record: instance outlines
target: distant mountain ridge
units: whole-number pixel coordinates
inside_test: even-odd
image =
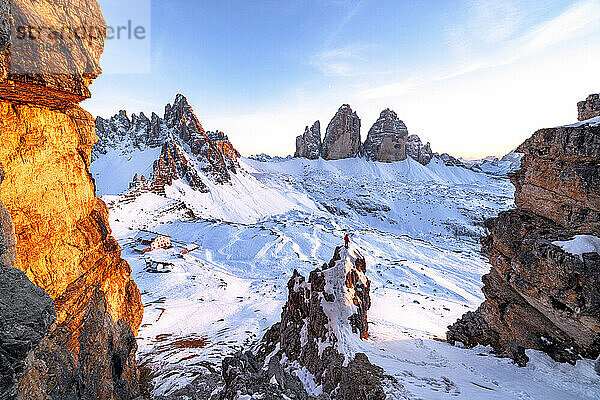
[[[240,154],[233,146],[226,135],[222,131],[206,132],[202,126],[185,96],[177,94],[173,105],[167,104],[162,118],[153,112],[150,119],[142,113],[132,114],[131,120],[123,110],[109,119],[97,117],[95,123],[98,140],[92,150],[92,162],[114,149],[126,155],[132,151],[161,148],[159,157],[154,161],[149,177],[134,175],[129,188],[164,193],[164,187],[172,184],[173,180],[184,179],[193,189],[208,193],[206,178],[220,184],[229,182],[231,178],[230,174],[237,171]]]
[[[325,136],[321,138],[320,121],[315,121],[311,128],[306,126],[304,134],[297,136],[294,157],[298,158],[334,160],[348,158],[363,157],[371,161],[388,162],[403,161],[409,157],[424,165],[428,165],[433,158],[439,158],[446,166],[457,166],[492,175],[504,176],[519,169],[521,155],[512,152],[499,159],[494,157],[473,161],[458,159],[446,153],[439,154],[432,151],[430,142],[423,144],[419,136],[415,134],[410,134],[407,127],[394,111],[389,108],[384,109],[377,120],[370,129],[365,141],[361,143],[361,121],[356,112],[351,109],[350,105],[344,104],[338,110],[328,125]]]

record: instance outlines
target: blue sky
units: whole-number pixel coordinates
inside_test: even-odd
[[[260,152],[281,155],[293,153],[296,135],[303,133],[304,127],[319,119],[323,130],[341,103],[349,103],[361,118],[363,141],[382,108],[392,107],[412,132],[431,142],[433,150],[468,157],[507,153],[538,129],[572,122],[576,119],[576,103],[600,88],[600,0],[566,1],[473,0],[467,1],[337,0],[207,1],[151,1],[149,16],[139,12],[148,1],[130,0],[133,17],[127,17],[112,0],[99,1],[110,26],[128,18],[149,27],[149,57],[118,53],[115,41],[109,41],[101,62],[107,69],[92,85],[92,98],[82,104],[94,115],[109,116],[120,110],[162,114],[164,106],[178,93],[185,94],[206,130],[223,129],[243,155]],[[123,73],[109,66],[124,60],[141,61],[134,73]]]

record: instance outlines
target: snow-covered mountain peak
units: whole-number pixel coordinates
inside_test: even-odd
[[[130,119],[124,110],[107,120],[100,117],[96,118],[96,130],[98,141],[92,150],[92,160],[103,169],[113,169],[117,164],[125,170],[107,172],[117,176],[120,183],[112,185],[119,191],[109,190],[115,194],[128,190],[136,193],[147,190],[161,194],[165,193],[165,186],[171,186],[175,180],[182,180],[193,190],[208,192],[209,182],[223,184],[231,181],[231,174],[237,171],[239,154],[224,133],[219,131],[206,133],[185,96],[178,94],[172,104],[167,104],[162,118],[153,112],[150,119],[143,112],[132,114]],[[137,174],[147,177],[147,180],[128,181]]]
[[[188,130],[194,132],[205,132],[205,131],[188,102],[186,97],[181,94],[177,94],[173,105],[167,104],[165,107],[164,119],[168,127],[173,129],[185,127]]]

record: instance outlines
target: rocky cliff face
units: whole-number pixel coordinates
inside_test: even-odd
[[[427,165],[432,159],[434,155],[431,149],[430,143],[428,141],[424,146],[419,136],[413,134],[407,137],[406,146],[406,154],[423,165]]]
[[[360,127],[361,122],[356,113],[352,111],[349,105],[342,105],[329,124],[326,131],[325,138],[321,142],[320,124],[318,120],[311,128],[307,126],[303,135],[297,137],[294,157],[313,159],[322,158],[328,160],[333,160],[363,156],[372,161],[389,162],[400,161],[410,157],[424,165],[428,165],[435,156],[447,165],[465,167],[465,165],[457,159],[445,153],[441,155],[432,152],[430,143],[423,144],[418,135],[409,135],[406,125],[400,120],[395,112],[388,108],[382,111],[378,119],[372,126],[364,143],[361,143]]]
[[[281,321],[273,326],[266,334],[256,354],[249,352],[225,359],[223,363],[223,374],[225,385],[220,398],[229,399],[244,395],[263,395],[265,399],[278,399],[284,396],[301,399],[386,399],[382,382],[387,378],[382,369],[371,364],[364,353],[347,354],[352,341],[368,337],[367,311],[370,306],[370,283],[366,276],[366,264],[364,259],[356,250],[339,247],[330,262],[311,272],[308,281],[296,271],[288,283],[288,298],[281,315]],[[308,392],[293,370],[303,367],[312,377],[314,386],[321,390]]]
[[[407,158],[406,145],[408,135],[408,131],[405,124],[398,117],[396,113],[388,108],[382,111],[379,118],[370,129],[366,140],[363,146],[364,154],[367,159],[375,161],[389,162],[405,160]]]
[[[231,178],[230,173],[236,173],[239,166],[238,159],[240,155],[223,132],[206,132],[185,97],[178,93],[173,104],[167,104],[162,118],[153,113],[150,120],[142,113],[138,116],[133,114],[130,121],[125,111],[121,111],[116,115],[107,120],[100,117],[96,118],[96,133],[99,139],[92,151],[92,161],[109,151],[119,151],[123,153],[150,148],[162,147],[160,157],[154,162],[153,173],[144,184],[157,193],[164,192],[164,185],[170,185],[175,179],[185,179],[192,188],[204,192],[208,192],[206,178],[220,184],[229,182]],[[132,182],[132,188],[140,182]],[[200,171],[206,176],[201,176]]]
[[[159,159],[154,162],[153,169],[154,174],[151,181],[146,183],[156,186],[156,191],[164,190],[164,186],[172,186],[173,180],[184,179],[187,181],[191,188],[206,193],[209,191],[207,186],[204,183],[198,172],[188,160],[184,151],[174,141],[170,141],[163,144]],[[133,183],[138,182],[135,175]]]
[[[18,0],[13,1],[3,0],[0,3],[0,16],[3,20],[0,24],[0,49],[3,53],[0,65],[0,97],[13,102],[24,102],[56,108],[64,108],[76,105],[81,101],[90,97],[88,86],[92,80],[100,74],[99,58],[103,51],[106,27],[98,5],[95,1],[71,0],[56,2],[44,0],[33,2]],[[85,40],[69,32],[60,36],[62,46],[60,51],[46,51],[47,47],[53,49],[56,44],[56,38],[51,35],[36,35],[35,40],[19,39],[18,29],[57,27],[79,28],[83,25],[89,28],[85,35]],[[9,44],[10,51],[4,52]],[[74,9],[78,12],[65,12]]]
[[[600,94],[590,94],[585,101],[582,101],[577,104],[578,110],[578,120],[582,121],[596,117],[600,116]]]
[[[88,85],[99,72],[98,60],[103,50],[104,36],[96,40],[82,41],[75,38],[66,56],[48,59],[48,55],[29,48],[27,66],[32,73],[21,73],[10,68],[9,61],[18,55],[13,31],[0,55],[0,159],[4,173],[0,189],[0,198],[12,220],[15,246],[15,267],[23,271],[31,281],[54,299],[56,320],[49,333],[28,353],[26,373],[19,383],[17,391],[23,398],[129,398],[137,391],[137,369],[135,361],[135,334],[141,322],[142,310],[139,291],[132,279],[129,265],[120,258],[120,248],[109,230],[107,206],[94,195],[94,184],[88,172],[91,148],[95,140],[93,118],[76,104],[89,95]],[[94,26],[105,27],[98,5],[94,0],[71,0],[59,3],[46,1],[31,2],[2,0],[0,9],[9,10],[11,30],[23,23],[35,22],[35,26],[80,26],[82,22]],[[55,73],[63,66],[68,73]]]
[[[321,156],[322,138],[321,140],[320,122],[316,121],[310,128],[307,126],[303,135],[298,136],[296,139],[296,149],[294,157],[298,157],[310,159],[317,159]]]
[[[571,126],[539,130],[516,150],[524,154],[520,170],[510,177],[516,188],[515,199],[517,209],[505,212],[485,223],[491,234],[483,241],[483,250],[488,256],[492,267],[489,273],[483,277],[485,301],[476,312],[466,314],[456,323],[448,328],[447,339],[453,343],[459,341],[469,346],[480,344],[490,345],[501,355],[513,358],[521,366],[529,361],[524,349],[537,349],[545,352],[557,361],[574,363],[579,357],[596,358],[600,353],[600,296],[597,289],[600,284],[600,256],[593,247],[582,245],[585,241],[594,242],[600,234],[600,127],[592,124],[578,124]]]
[[[0,265],[0,399],[15,398],[18,394],[17,385],[27,371],[26,359],[29,352],[38,346],[40,342],[48,333],[56,318],[52,299],[40,288],[31,283],[22,271],[8,266]]]
[[[355,111],[354,113],[348,104],[341,106],[328,125],[322,145],[321,156],[327,160],[334,160],[359,156],[362,152],[362,146],[360,130],[361,122]]]

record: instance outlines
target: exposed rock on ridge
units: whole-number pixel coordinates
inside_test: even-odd
[[[424,165],[428,165],[435,156],[448,165],[466,167],[459,160],[446,154],[439,155],[432,152],[430,143],[423,145],[418,135],[408,135],[407,127],[394,111],[388,108],[382,111],[378,119],[371,128],[364,143],[361,143],[360,128],[361,122],[356,113],[352,111],[349,105],[342,105],[328,125],[325,137],[321,142],[320,124],[318,120],[311,128],[307,126],[303,135],[296,137],[296,149],[293,157],[299,158],[316,159],[320,157],[327,160],[333,160],[365,156],[368,160],[386,162],[402,161],[409,157]]]
[[[407,137],[406,146],[406,154],[423,165],[427,165],[431,161],[434,156],[434,154],[431,149],[430,143],[428,141],[424,146],[419,136],[412,134]]]
[[[316,121],[310,128],[306,126],[304,134],[297,137],[296,140],[296,149],[294,157],[299,157],[311,159],[318,159],[321,155],[322,142],[320,128],[320,122]]]
[[[306,399],[386,399],[382,382],[390,378],[385,376],[382,369],[371,364],[365,354],[344,354],[339,351],[351,347],[348,342],[368,337],[367,311],[370,306],[369,287],[371,282],[365,277],[366,265],[364,259],[356,250],[339,247],[335,251],[333,259],[322,267],[311,272],[308,281],[295,270],[288,284],[288,298],[281,315],[281,320],[266,333],[257,355],[249,352],[225,359],[223,363],[224,388],[220,397],[224,399],[232,399],[244,395],[263,395],[265,399],[279,399],[284,395],[291,398]],[[296,375],[291,371],[295,368],[304,368],[314,377],[315,385],[321,388],[321,393],[308,393]],[[339,326],[336,321],[346,321]]]
[[[15,248],[15,267],[23,271],[31,281],[54,298],[56,321],[50,331],[27,355],[25,375],[18,384],[17,393],[24,398],[63,399],[73,398],[98,399],[131,398],[137,392],[137,370],[135,358],[135,335],[143,317],[139,291],[132,279],[129,265],[121,259],[119,246],[110,233],[106,206],[94,193],[94,183],[88,171],[91,148],[96,139],[92,117],[76,104],[89,96],[88,84],[99,73],[98,60],[103,50],[104,36],[96,40],[87,41],[75,40],[65,58],[47,59],[48,55],[29,51],[27,61],[36,74],[21,74],[9,69],[11,57],[15,57],[16,45],[13,41],[0,52],[0,160],[4,173],[0,189],[0,198],[13,222]],[[0,0],[0,10],[8,10],[13,22],[26,15],[35,26],[78,26],[82,24],[106,27],[95,0],[70,0],[58,3],[43,0],[34,2]],[[76,69],[67,73],[55,73],[61,67]]]
[[[346,104],[341,106],[328,125],[322,145],[321,154],[322,158],[329,160],[333,160],[356,157],[362,154],[362,146],[360,130],[361,124],[360,118],[352,110],[349,105]]]
[[[590,94],[585,101],[582,101],[577,104],[578,108],[578,120],[582,121],[596,117],[600,116],[600,94]]]
[[[399,119],[396,113],[388,108],[382,111],[379,118],[373,125],[369,131],[367,138],[363,146],[365,155],[367,159],[375,161],[389,162],[405,160],[407,157],[406,150],[406,146],[408,131],[404,122]]]
[[[600,295],[597,289],[600,285],[600,255],[594,252],[580,255],[572,254],[552,243],[558,240],[566,241],[583,234],[600,236],[600,126],[579,125],[539,130],[515,151],[524,154],[520,170],[510,177],[516,188],[515,197],[516,209],[505,212],[485,223],[491,234],[483,241],[483,250],[489,257],[492,267],[490,273],[483,277],[485,301],[476,312],[466,314],[456,323],[448,328],[447,338],[452,343],[459,341],[471,346],[479,344],[490,345],[501,355],[510,357],[523,366],[529,361],[524,349],[534,349],[544,351],[557,361],[573,363],[582,357],[595,359],[600,353]]]
[[[124,110],[107,120],[97,116],[95,124],[99,139],[92,151],[92,161],[112,150],[127,152],[133,149],[143,150],[147,148],[162,147],[160,157],[154,162],[153,175],[144,182],[148,189],[160,194],[164,192],[164,186],[171,184],[173,180],[185,179],[192,188],[207,193],[209,188],[197,168],[214,182],[222,184],[231,181],[230,173],[236,173],[239,166],[238,159],[240,155],[223,132],[206,132],[195,115],[185,96],[178,94],[173,104],[166,104],[163,119],[153,113],[150,120],[141,113],[137,117],[134,113],[130,121]],[[138,181],[132,183],[132,187],[137,187]]]
[[[160,157],[154,162],[153,169],[154,172],[152,184],[156,186],[156,191],[164,190],[164,186],[171,186],[174,180],[181,179],[185,179],[192,189],[198,190],[205,193],[209,191],[196,170],[188,160],[183,150],[172,140],[163,144]],[[133,180],[136,181],[137,173]]]

